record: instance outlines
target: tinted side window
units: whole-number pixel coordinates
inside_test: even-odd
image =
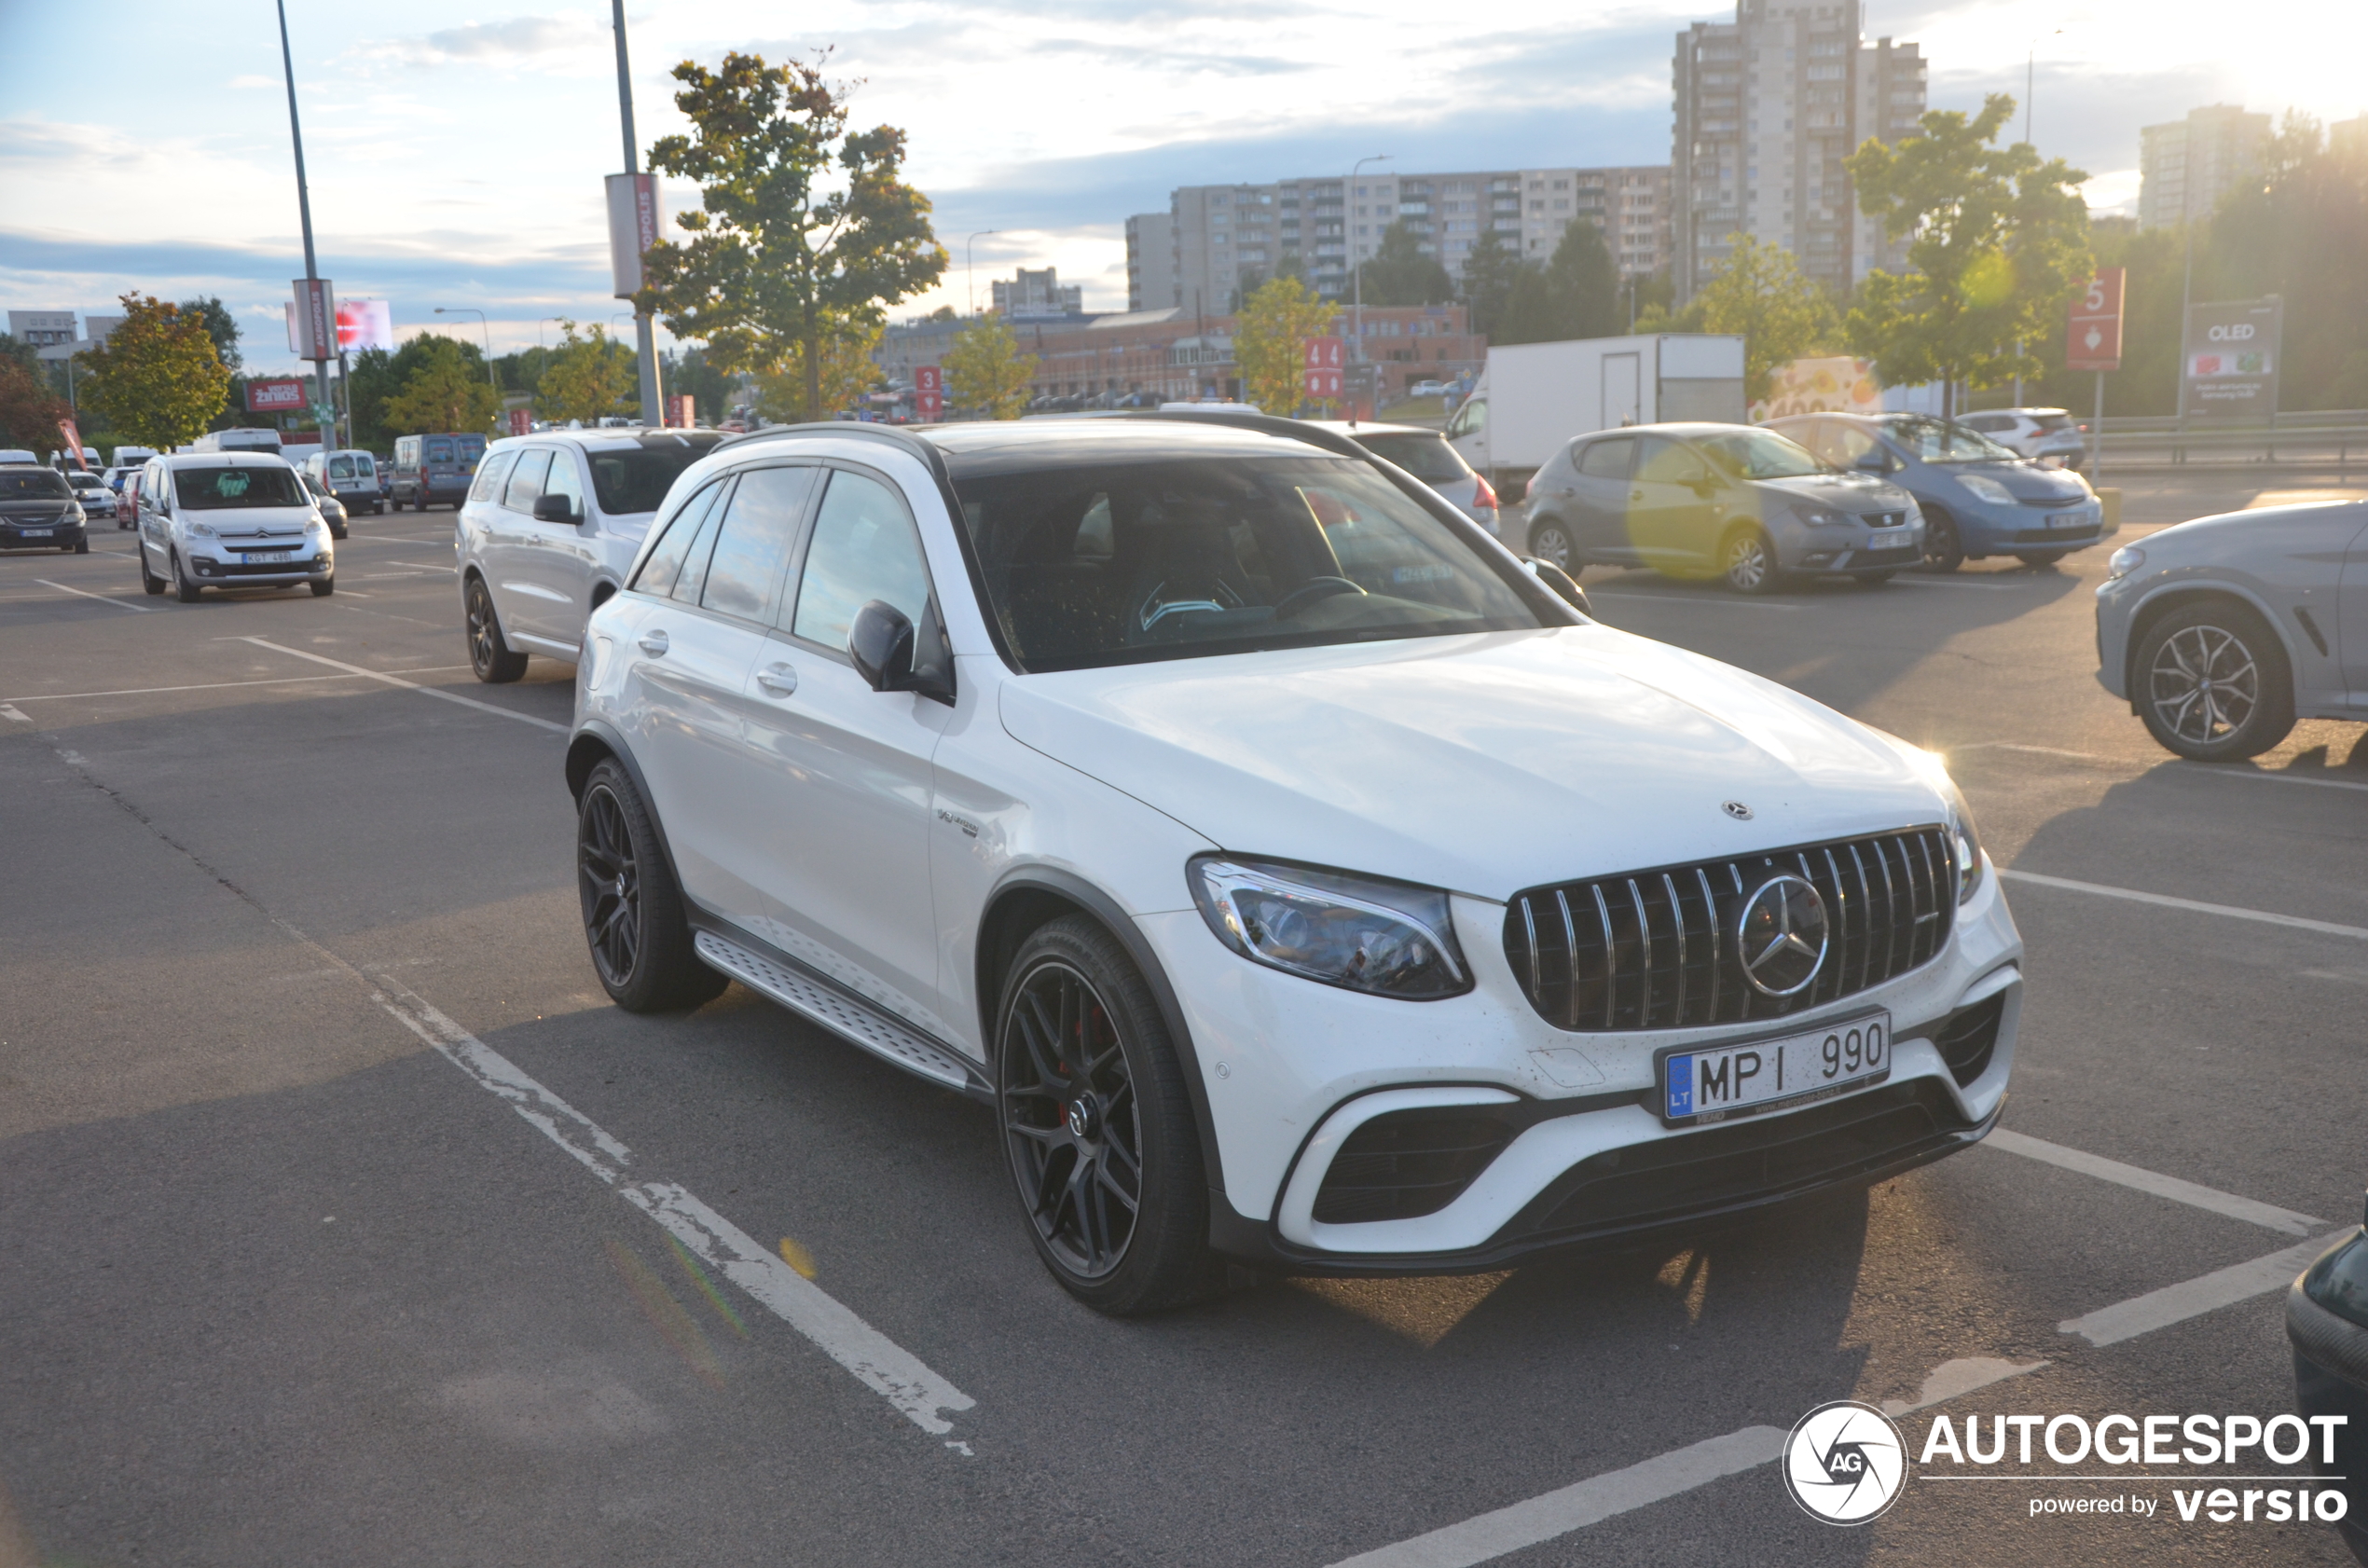
[[[482,466],[470,492],[470,499],[475,502],[486,502],[497,496],[517,454],[513,450],[507,450],[498,454]]]
[[[919,626],[929,595],[929,585],[917,530],[900,496],[880,482],[852,472],[833,471],[816,520],[796,600],[793,634],[836,651],[845,650],[853,615],[874,598],[888,602]]]
[[[755,621],[767,620],[789,560],[816,470],[807,466],[760,469],[742,475],[721,523],[700,603],[720,612]]]
[[[697,536],[701,525],[727,483],[720,479],[703,488],[681,508],[664,529],[632,584],[638,591],[663,597],[670,592]]]
[[[548,449],[530,449],[521,455],[503,491],[503,504],[509,509],[521,512],[530,512],[535,499],[542,493],[544,481],[550,465],[552,454]]]
[[[1622,437],[1595,442],[1583,448],[1578,465],[1579,472],[1590,477],[1618,481],[1627,478],[1634,440]]]
[[[1823,421],[1822,427],[1825,433],[1824,438],[1815,449],[1821,457],[1839,467],[1853,467],[1868,453],[1876,449],[1879,443],[1871,433],[1859,427],[1834,421]]]

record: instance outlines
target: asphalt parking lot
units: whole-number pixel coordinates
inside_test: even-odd
[[[2007,1134],[1936,1167],[1654,1253],[1453,1278],[1358,1282],[1240,1278],[1221,1300],[1152,1322],[1108,1322],[1066,1298],[1032,1258],[982,1107],[891,1070],[737,987],[688,1017],[634,1018],[609,1006],[585,958],[573,890],[571,805],[558,772],[573,670],[538,658],[515,687],[468,678],[447,512],[355,519],[330,599],[254,591],[185,606],[142,596],[127,534],[95,531],[92,554],[0,557],[0,799],[7,802],[0,973],[0,1564],[44,1563],[1413,1563],[2345,1562],[2326,1526],[2180,1524],[2166,1516],[2029,1517],[2030,1486],[1917,1486],[1873,1526],[1833,1530],[1783,1497],[1766,1437],[1830,1398],[1988,1410],[2283,1411],[2292,1401],[2279,1287],[2361,1204],[2361,1021],[2368,989],[2368,731],[2310,722],[2253,765],[2209,768],[2171,759],[2095,681],[2091,601],[2106,550],[2037,571],[1997,560],[1872,589],[1820,584],[1754,601],[1637,572],[1585,574],[1604,620],[1748,667],[1950,756],[2028,942],[2028,997]],[[2181,517],[2335,489],[2223,477],[2127,481],[2122,539]]]

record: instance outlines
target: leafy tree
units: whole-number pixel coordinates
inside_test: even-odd
[[[78,356],[91,376],[83,396],[125,441],[166,449],[185,445],[202,433],[224,405],[230,378],[201,318],[151,296],[122,295],[125,320],[105,343]]]
[[[1569,223],[1546,267],[1523,266],[1515,278],[1494,341],[1511,344],[1610,337],[1626,331],[1627,317],[1620,282],[1606,243],[1591,220],[1581,218]]]
[[[1023,412],[1039,362],[1036,356],[1021,352],[1016,336],[1001,315],[985,314],[955,337],[943,358],[947,401],[952,406],[969,409],[993,420],[1015,420]]]
[[[64,445],[57,421],[73,417],[68,402],[49,392],[43,378],[11,350],[0,355],[0,442],[34,450],[45,459]],[[18,340],[0,337],[0,349]]]
[[[357,445],[383,453],[395,434],[412,433],[393,429],[388,421],[386,404],[434,359],[456,352],[476,384],[483,386],[488,382],[486,361],[476,344],[448,337],[421,332],[392,352],[367,349],[351,356],[348,393]],[[475,428],[471,426],[434,426],[436,430]]]
[[[37,346],[5,332],[0,332],[0,361],[14,362],[29,375],[38,378],[44,368],[38,356],[39,351]]]
[[[1801,274],[1790,251],[1740,232],[1728,235],[1729,254],[1688,307],[1701,332],[1742,335],[1745,339],[1745,381],[1747,400],[1763,396],[1769,371],[1814,350],[1835,334],[1839,323],[1832,302],[1817,283]]]
[[[1236,319],[1232,341],[1246,400],[1268,413],[1288,416],[1304,401],[1305,353],[1308,341],[1324,334],[1337,313],[1337,307],[1318,297],[1297,278],[1276,278],[1265,283],[1247,300]]]
[[[672,394],[692,397],[695,409],[705,409],[712,419],[721,420],[736,400],[738,390],[738,378],[717,368],[702,348],[687,347],[667,355],[666,387]]]
[[[593,324],[588,337],[579,336],[574,322],[562,318],[564,337],[557,350],[549,353],[534,385],[534,408],[543,419],[558,422],[579,420],[588,424],[601,417],[618,413],[636,387],[633,355],[609,338],[604,325]]]
[[[1460,291],[1461,298],[1467,308],[1472,331],[1494,340],[1523,268],[1519,254],[1494,229],[1482,231],[1466,258]]]
[[[423,334],[406,346],[406,352],[418,349],[415,365],[396,392],[384,399],[379,415],[388,433],[398,435],[439,432],[473,432],[489,429],[502,403],[484,373],[482,358],[462,352],[463,345],[448,337]]]
[[[850,407],[883,380],[879,368],[871,357],[885,335],[884,325],[866,330],[843,325],[820,338],[819,383],[826,418],[829,412]],[[805,348],[794,348],[779,370],[757,376],[756,411],[769,419],[797,420],[806,417],[809,379],[805,372]]]
[[[200,320],[223,364],[235,374],[242,368],[242,358],[238,346],[241,332],[235,319],[219,296],[202,296],[180,302],[179,309],[183,314],[193,316]]]
[[[1992,93],[1972,118],[1958,111],[1928,111],[1918,131],[1889,146],[1871,139],[1845,162],[1864,213],[1881,219],[1892,240],[1907,239],[1912,273],[1870,272],[1846,319],[1851,348],[1875,362],[1883,379],[1893,384],[1964,380],[1979,386],[2042,373],[2043,364],[2029,350],[2045,339],[2091,270],[2086,206],[2074,187],[2088,176],[2058,159],[2043,162],[2031,144],[1990,145],[2015,110],[2012,96]]]
[[[685,60],[672,73],[685,87],[675,97],[694,133],[662,138],[650,150],[651,168],[699,183],[702,209],[679,215],[687,241],[661,241],[645,257],[646,286],[637,303],[663,314],[672,333],[705,341],[717,367],[729,371],[778,372],[796,350],[805,383],[805,413],[819,419],[826,408],[821,374],[833,336],[860,337],[885,324],[885,307],[925,290],[943,275],[949,259],[929,227],[928,198],[901,179],[905,134],[889,125],[848,134],[847,91],[823,80],[827,51],[819,60],[769,67],[760,56],[728,53],[716,73]]]
[[[1421,241],[1404,218],[1384,228],[1372,258],[1358,265],[1362,273],[1361,303],[1387,307],[1409,307],[1447,303],[1454,297],[1454,285],[1446,268],[1433,257],[1421,254]]]

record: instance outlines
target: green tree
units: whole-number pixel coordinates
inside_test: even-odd
[[[1590,220],[1581,218],[1568,224],[1545,267],[1523,266],[1514,279],[1493,342],[1515,344],[1617,336],[1627,329],[1627,314],[1620,281],[1603,235]]]
[[[1422,241],[1404,218],[1384,228],[1372,258],[1360,264],[1363,304],[1390,307],[1409,307],[1447,303],[1454,297],[1454,285],[1446,268],[1434,257],[1421,254]]]
[[[989,420],[1015,420],[1022,414],[1039,362],[1035,355],[1022,353],[1014,331],[1000,314],[987,314],[956,335],[943,360],[949,406],[971,410]]]
[[[242,368],[242,358],[239,346],[241,330],[234,317],[218,296],[201,296],[181,302],[179,309],[183,314],[193,316],[200,320],[223,364],[235,374]]]
[[[2086,206],[2074,187],[2087,177],[2060,159],[2043,161],[2031,144],[1991,145],[2016,107],[2009,95],[1992,94],[1972,118],[1958,111],[1926,112],[1917,131],[1890,145],[1870,139],[1845,162],[1864,213],[1882,220],[1892,240],[1907,240],[1912,273],[1870,272],[1846,319],[1851,349],[1875,362],[1884,381],[1893,384],[1943,381],[1945,413],[1951,412],[1947,387],[1958,380],[1990,386],[2016,375],[2037,376],[2044,367],[2031,349],[2045,340],[2091,269]]]
[[[1319,298],[1297,278],[1276,278],[1264,284],[1247,300],[1236,319],[1232,343],[1243,383],[1245,399],[1267,413],[1287,416],[1295,413],[1304,399],[1305,351],[1310,340],[1323,335],[1337,314],[1337,307]]]
[[[1482,231],[1466,258],[1459,294],[1468,309],[1471,331],[1494,340],[1522,270],[1521,256],[1493,229]]]
[[[1764,396],[1769,371],[1819,348],[1835,335],[1839,323],[1832,301],[1817,283],[1801,274],[1790,251],[1739,232],[1728,236],[1728,254],[1690,303],[1689,312],[1705,333],[1742,335],[1745,339],[1745,381],[1747,400]]]
[[[738,389],[738,379],[715,367],[705,350],[692,345],[666,356],[666,388],[671,394],[692,397],[696,409],[705,411],[710,419],[720,420],[734,402]]]
[[[609,337],[604,325],[593,324],[588,337],[579,335],[574,322],[562,318],[563,337],[558,349],[550,353],[534,384],[534,409],[541,418],[556,422],[581,421],[588,425],[603,416],[619,413],[637,387],[633,355]]]
[[[489,429],[502,402],[484,373],[482,358],[462,352],[463,346],[451,338],[423,334],[406,349],[420,348],[415,365],[395,392],[384,399],[379,415],[388,433],[398,435],[439,432],[478,432]]]
[[[819,419],[826,408],[820,377],[830,337],[864,335],[885,323],[885,307],[925,290],[942,276],[949,259],[931,230],[928,198],[901,179],[906,137],[893,126],[848,134],[847,91],[823,80],[821,58],[769,68],[760,56],[729,53],[716,73],[685,60],[672,73],[684,86],[675,102],[692,124],[692,134],[663,137],[650,150],[653,170],[694,180],[702,187],[702,208],[677,218],[687,241],[662,241],[646,255],[641,307],[661,312],[676,336],[703,340],[719,369],[778,372],[797,350],[805,381],[805,415]]]
[[[231,378],[200,318],[151,296],[122,295],[125,320],[103,345],[78,355],[90,378],[81,395],[123,440],[164,449],[185,445],[203,433],[224,405]]]
[[[819,379],[825,413],[851,407],[884,380],[872,356],[885,334],[884,325],[865,329],[842,323],[820,338]],[[804,345],[794,347],[778,370],[756,376],[756,411],[769,419],[794,420],[805,418],[810,383],[806,373]]]

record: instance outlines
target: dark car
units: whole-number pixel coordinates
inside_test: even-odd
[[[2306,1418],[2338,1417],[2332,1456],[2314,1443],[2313,1457],[2320,1475],[2340,1485],[2348,1505],[2336,1527],[2357,1559],[2368,1564],[2368,1221],[2314,1260],[2291,1288],[2286,1299],[2286,1326],[2294,1355],[2297,1410]]]
[[[1924,522],[1907,493],[1872,475],[1838,471],[1782,434],[1754,427],[1714,423],[1668,423],[1600,432],[1573,440],[1535,473],[1528,490],[1527,550],[1570,572],[1593,565],[1646,566],[1675,575],[1718,575],[1740,593],[1770,591],[1789,573],[1838,573],[1878,583],[1922,557]]]
[[[65,475],[48,468],[26,465],[0,466],[0,548],[35,548],[84,554],[89,552],[85,515]]]
[[[311,495],[334,540],[343,540],[349,537],[349,513],[346,507],[330,488],[307,468],[298,472],[307,489]]]

